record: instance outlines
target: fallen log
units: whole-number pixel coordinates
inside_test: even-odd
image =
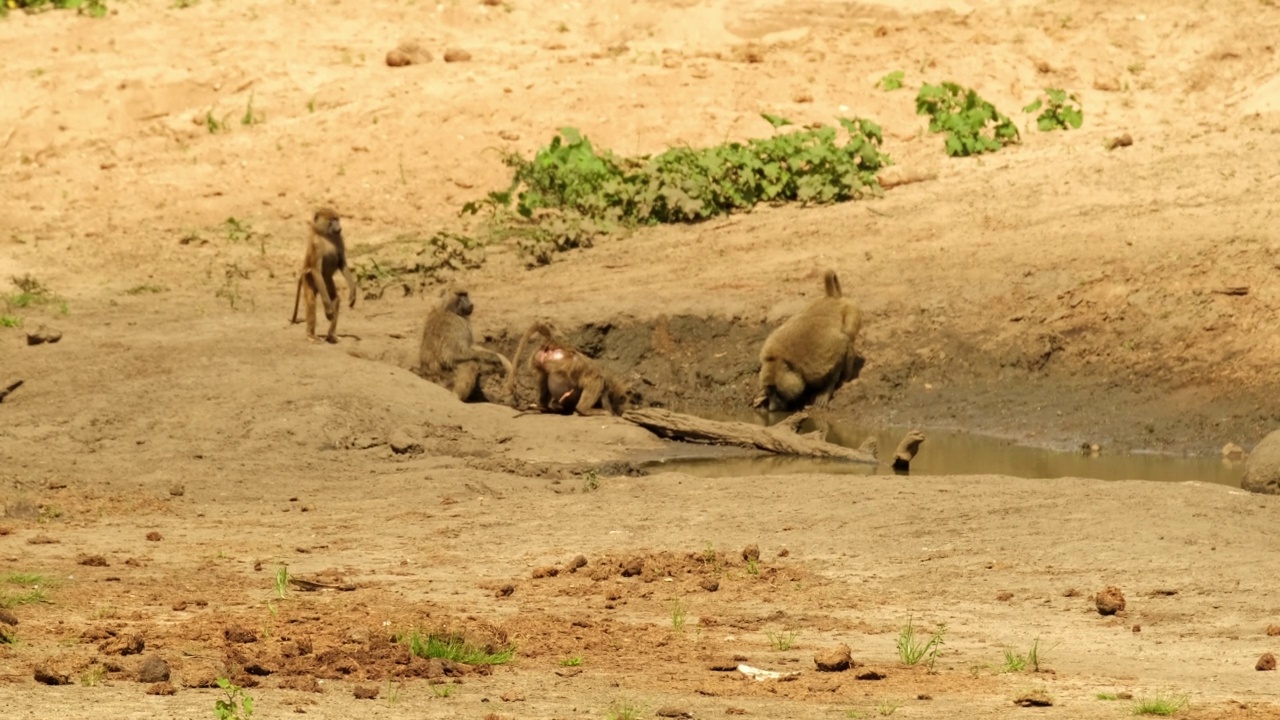
[[[698,443],[743,446],[777,454],[839,459],[868,464],[879,464],[874,454],[826,442],[820,433],[798,434],[799,425],[809,416],[807,412],[796,413],[783,422],[771,427],[764,427],[741,422],[714,421],[655,408],[630,410],[622,414],[622,418],[647,429],[660,437]]]

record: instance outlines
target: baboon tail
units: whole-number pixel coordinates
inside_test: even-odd
[[[825,292],[828,297],[833,298],[842,298],[842,293],[838,277],[834,270],[827,270],[823,275]]]
[[[298,312],[303,280],[303,276],[299,275],[296,287],[295,298],[295,305],[293,310],[293,314],[291,319],[291,323],[298,323]]]

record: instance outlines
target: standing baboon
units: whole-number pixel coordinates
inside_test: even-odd
[[[455,287],[444,292],[439,305],[431,310],[424,323],[419,354],[419,374],[426,379],[450,388],[461,401],[468,401],[477,390],[483,365],[497,365],[510,372],[511,362],[500,354],[475,344],[469,318],[474,308],[466,289]]]
[[[515,373],[528,340],[534,335],[542,335],[544,343],[530,355],[529,367],[533,371],[538,392],[537,409],[541,412],[568,414],[576,412],[581,415],[622,414],[626,403],[626,387],[592,359],[576,350],[551,323],[535,322],[519,341],[506,384],[508,395],[515,399]]]
[[[330,343],[337,343],[336,328],[341,304],[333,278],[335,272],[341,272],[349,290],[349,306],[353,308],[356,301],[357,287],[347,265],[344,239],[339,216],[331,209],[321,208],[316,210],[313,216],[303,264],[298,277],[292,323],[298,323],[299,299],[305,295],[306,305],[306,326],[308,338],[316,341],[316,295],[320,293],[329,327],[325,340]]]
[[[861,312],[853,302],[843,298],[838,278],[832,269],[824,273],[825,296],[816,300],[776,329],[765,339],[760,355],[759,392],[753,401],[753,407],[767,406],[769,411],[784,411],[798,408],[815,399],[818,407],[825,407],[841,384],[856,376],[858,358],[854,348],[856,336],[861,326]]]

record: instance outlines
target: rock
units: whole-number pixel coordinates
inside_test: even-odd
[[[146,538],[147,541],[157,542],[162,541],[163,537],[160,532],[155,531],[151,531],[147,533]]]
[[[47,343],[57,343],[62,337],[62,332],[41,325],[33,332],[27,334],[27,345],[32,346]]]
[[[416,41],[405,41],[386,54],[386,64],[391,67],[399,67],[432,62],[432,55]]]
[[[758,545],[753,543],[745,547],[742,552],[742,557],[744,561],[754,561],[758,562],[760,558],[760,551]]]
[[[183,484],[178,483],[171,486],[168,491],[170,495],[176,497],[182,497],[185,493],[185,488]]]
[[[559,568],[553,566],[543,566],[535,568],[532,572],[532,578],[539,579],[558,576],[559,572]]]
[[[1280,625],[1268,625],[1264,633],[1268,636],[1280,636]],[[16,620],[10,624],[16,624]]]
[[[824,672],[840,672],[849,669],[852,663],[850,648],[844,643],[829,650],[815,653],[814,660],[817,670]]]
[[[1108,586],[1096,595],[1095,601],[1098,612],[1102,615],[1113,615],[1125,609],[1126,605],[1124,596],[1120,589],[1114,586]]]
[[[404,431],[396,431],[391,434],[388,441],[388,445],[395,454],[408,455],[415,455],[422,454],[424,450],[423,446]]]
[[[656,717],[683,719],[687,720],[693,717],[691,713],[684,709],[678,707],[669,706],[662,707],[655,711]]]
[[[100,555],[85,555],[78,558],[77,563],[82,566],[99,567],[108,567],[108,562],[104,556]]]
[[[584,555],[578,554],[568,563],[568,568],[569,572],[576,572],[578,569],[586,566],[588,562]]]
[[[623,566],[621,575],[624,577],[631,577],[640,575],[643,571],[643,558],[636,557],[627,561]]]
[[[1049,707],[1053,705],[1053,701],[1044,691],[1034,691],[1023,694],[1014,700],[1014,704],[1024,707]]]
[[[884,679],[888,676],[884,673],[874,669],[868,669],[858,673],[855,677],[859,680],[868,681],[876,681]]]
[[[71,684],[71,676],[59,670],[45,665],[39,665],[34,669],[33,676],[36,682],[48,685],[66,685]]]
[[[166,696],[170,696],[176,694],[176,689],[169,681],[162,681],[151,685],[147,689],[145,693],[149,695]]]
[[[514,702],[522,702],[526,699],[523,693],[513,689],[503,692],[500,698],[503,702],[511,703]]]
[[[1244,449],[1237,444],[1228,442],[1222,447],[1221,454],[1224,459],[1233,460],[1238,460],[1244,458]]]
[[[1268,494],[1280,494],[1280,429],[1269,434],[1255,447],[1246,460],[1244,475],[1241,482],[1241,487],[1249,492]]]
[[[169,664],[162,658],[154,655],[145,659],[138,672],[138,681],[144,683],[157,683],[169,680],[171,675]]]
[[[1259,659],[1255,667],[1257,671],[1274,671],[1276,668],[1276,657],[1271,653],[1264,653]]]
[[[444,53],[443,58],[446,63],[465,62],[469,62],[472,58],[471,54],[467,51],[459,48],[448,48]]]
[[[701,588],[708,592],[716,592],[719,588],[719,583],[717,579],[709,578],[701,581],[699,584]]]
[[[119,655],[123,656],[136,654],[140,654],[145,649],[145,642],[142,636],[137,634],[121,634],[106,640],[98,646],[98,651],[105,655]]]
[[[362,686],[358,685],[353,688],[353,694],[356,699],[372,700],[377,698],[379,694],[379,688],[372,686]]]
[[[15,626],[20,623],[16,615],[8,609],[0,608],[0,624]]]
[[[256,633],[249,629],[239,626],[225,626],[223,633],[224,638],[227,642],[234,643],[252,643],[257,641]]]

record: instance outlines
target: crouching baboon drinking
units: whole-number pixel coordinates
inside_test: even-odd
[[[344,239],[340,219],[336,212],[327,208],[320,208],[315,211],[310,226],[310,233],[302,267],[298,275],[294,309],[291,323],[296,324],[298,320],[299,299],[305,297],[306,307],[306,326],[308,338],[315,341],[316,313],[316,295],[320,295],[329,325],[325,340],[330,343],[337,343],[336,329],[341,303],[333,277],[336,272],[341,273],[349,289],[349,306],[353,308],[356,301],[357,287],[347,265]]]
[[[516,371],[528,340],[535,335],[541,335],[545,342],[530,355],[529,366],[533,372],[538,393],[537,410],[546,413],[571,414],[575,412],[581,415],[621,414],[625,410],[627,387],[601,367],[596,361],[576,350],[551,323],[535,322],[520,339],[506,383],[507,394],[515,398]]]
[[[460,400],[467,401],[476,393],[483,367],[496,366],[509,373],[512,369],[511,362],[503,355],[475,344],[469,318],[474,308],[466,289],[455,287],[444,292],[438,305],[430,311],[424,324],[419,353],[419,374],[426,379],[451,389]]]
[[[816,400],[818,407],[825,407],[839,387],[856,376],[858,357],[853,346],[861,325],[861,312],[853,302],[843,298],[838,278],[832,269],[824,273],[825,296],[816,300],[776,329],[766,338],[760,353],[759,391],[753,402],[754,407],[767,406],[768,411],[785,411],[795,409]]]

